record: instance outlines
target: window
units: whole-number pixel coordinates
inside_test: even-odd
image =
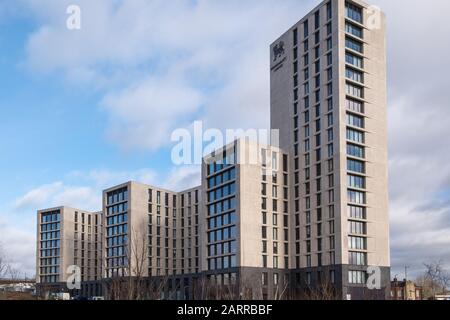
[[[367,239],[363,237],[348,236],[348,245],[350,249],[357,250],[367,250]]]
[[[363,98],[363,88],[359,86],[356,86],[352,84],[347,83],[346,86],[346,92],[349,96],[350,95],[360,98]]]
[[[357,234],[364,235],[367,233],[366,224],[365,222],[351,221],[349,221],[349,233],[352,234]]]
[[[321,87],[320,86],[320,74],[316,76],[315,79],[315,88]]]
[[[362,8],[359,7],[351,3],[347,2],[345,5],[345,13],[346,17],[357,22],[361,24],[363,23],[363,19]]]
[[[303,23],[304,33],[304,38],[307,38],[309,34],[309,27],[308,20],[307,20]]]
[[[368,264],[367,263],[367,255],[366,253],[356,252],[349,252],[349,264],[352,265],[356,265],[360,266]]]
[[[347,140],[351,140],[350,141],[363,144],[365,139],[364,138],[364,133],[353,129],[349,129],[348,127],[347,132]]]
[[[267,286],[268,284],[268,273],[264,272],[262,274],[262,284],[263,286]]]
[[[311,268],[312,266],[312,262],[311,255],[309,255],[305,258],[307,258],[306,261],[307,259],[307,263],[306,263],[308,268]]]
[[[348,201],[355,204],[365,204],[366,200],[365,193],[363,192],[348,190]]]
[[[345,29],[346,27],[346,32],[350,34],[359,38],[363,38],[363,32],[362,28],[353,24],[346,22]]]
[[[315,45],[319,44],[320,40],[320,30],[319,30],[314,34],[315,44]],[[317,59],[320,55],[320,47],[316,47],[316,57]]]
[[[351,126],[362,128],[364,128],[364,119],[363,117],[351,114],[347,114],[347,124]]]
[[[349,283],[352,284],[365,284],[367,275],[366,272],[362,271],[349,271]]]
[[[363,68],[363,59],[352,54],[348,52],[346,54],[346,63],[350,64],[358,68]]]
[[[304,71],[304,79],[305,81],[309,79],[309,68],[305,68]]]
[[[362,207],[355,206],[351,205],[348,205],[347,209],[349,218],[358,219],[366,219],[366,208]]]
[[[333,144],[330,144],[327,146],[328,158],[331,158],[334,154],[334,148]]]
[[[263,226],[262,229],[262,237],[263,239],[267,239],[267,227]]]
[[[329,113],[327,116],[327,126],[329,127],[333,126],[334,122],[333,113]]]
[[[363,53],[363,43],[359,41],[346,37],[346,48],[353,50],[360,53]]]
[[[363,177],[352,175],[347,175],[348,181],[348,186],[354,188],[364,189],[365,187],[365,178]]]
[[[267,241],[262,241],[262,252],[266,254],[267,254]]]
[[[333,87],[332,83],[329,83],[327,86],[327,95],[330,96],[333,94]]]
[[[334,139],[334,133],[332,128],[331,128],[327,130],[328,142],[332,142]]]
[[[360,113],[364,113],[363,104],[364,103],[351,99],[347,98],[346,101],[346,107],[348,110]]]
[[[330,81],[333,79],[333,75],[332,68],[329,68],[327,71],[327,80]]]
[[[332,17],[332,6],[331,2],[328,2],[326,5],[326,10],[327,14],[326,17],[327,15],[327,20],[330,20]]]
[[[347,170],[350,171],[359,173],[364,174],[365,172],[365,163],[361,161],[350,159],[348,159],[347,162]]]
[[[278,268],[279,267],[278,264],[278,257],[274,256],[273,259],[273,268]]]
[[[354,81],[361,83],[363,83],[363,73],[361,72],[347,67],[346,70],[346,77],[351,80]]]
[[[320,26],[320,11],[317,11],[315,14],[315,29],[318,29]]]

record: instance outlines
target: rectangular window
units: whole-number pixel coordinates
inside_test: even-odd
[[[352,84],[347,83],[346,86],[346,93],[349,95],[359,98],[363,98],[363,88],[359,86],[356,86]]]
[[[326,4],[327,20],[330,20],[332,17],[332,6],[331,2],[329,2]]]
[[[306,20],[303,24],[304,34],[304,38],[307,38],[309,34],[309,27],[308,20]]]
[[[352,190],[348,190],[348,201],[352,203],[361,205],[366,203],[366,196],[365,192],[361,192]]]
[[[347,175],[348,181],[348,186],[354,188],[364,189],[365,187],[365,178],[363,177],[352,175]]]
[[[363,73],[359,71],[355,70],[351,68],[346,67],[346,78],[351,79],[349,80],[355,81],[361,83],[363,83],[364,82],[363,77]]]
[[[329,144],[327,147],[328,154],[328,158],[329,158],[333,157],[334,153],[334,149],[333,144]]]
[[[348,22],[346,22],[345,26],[346,32],[352,35],[362,39],[363,37],[363,29],[360,27]]]
[[[315,14],[315,29],[318,29],[320,26],[320,11],[317,11]]]
[[[349,271],[349,283],[352,284],[366,284],[366,279],[367,275],[366,272],[362,271]]]
[[[347,114],[347,125],[354,126],[352,127],[364,128],[364,119],[363,117],[351,114]]]
[[[364,133],[353,129],[347,129],[347,140],[358,143],[363,144],[365,140],[364,137]]]
[[[315,44],[315,45],[319,44],[320,40],[320,30],[319,30],[314,34]],[[320,47],[317,47],[316,50],[317,50],[316,53],[316,58],[318,58],[320,54],[318,54],[318,53],[320,49]]]
[[[363,237],[348,236],[348,245],[350,249],[357,250],[367,250],[367,239]]]
[[[347,209],[348,213],[348,217],[350,218],[363,220],[366,219],[366,208],[357,206],[349,205],[348,205]]]
[[[352,54],[348,52],[346,54],[346,63],[350,64],[358,68],[363,68],[363,59]]]
[[[364,222],[353,221],[349,221],[349,233],[352,234],[362,235],[366,235],[367,231],[366,223]]]
[[[350,171],[359,173],[364,174],[365,172],[365,163],[362,161],[355,160],[351,159],[348,159],[347,162],[347,170]]]
[[[347,2],[346,1],[345,8],[345,13],[346,17],[357,22],[361,24],[363,23],[363,15],[362,8],[359,7],[351,3]]]
[[[356,252],[349,252],[349,264],[351,265],[355,265],[362,266],[367,264],[367,255],[366,253]]]
[[[345,43],[347,48],[360,53],[363,53],[363,43],[359,41],[352,39],[348,37],[346,37],[346,41]]]
[[[363,103],[359,101],[347,98],[346,101],[346,108],[351,111],[360,113],[364,113]]]

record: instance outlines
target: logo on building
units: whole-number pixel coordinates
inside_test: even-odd
[[[285,54],[285,43],[282,41],[281,41],[273,47],[273,59],[274,63],[276,61]]]

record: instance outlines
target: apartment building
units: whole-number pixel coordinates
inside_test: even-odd
[[[386,67],[384,14],[359,0],[328,0],[321,3],[271,45],[271,128],[279,130],[279,146],[266,146],[245,140],[237,140],[203,158],[201,185],[185,191],[177,192],[135,182],[128,182],[103,191],[102,215],[63,207],[39,212],[38,233],[38,275],[42,283],[62,283],[66,280],[63,270],[72,263],[81,267],[84,281],[95,281],[102,277],[103,293],[107,298],[121,298],[112,293],[116,279],[145,279],[145,290],[152,292],[158,286],[158,299],[204,299],[223,298],[272,299],[278,298],[385,299],[390,293],[389,217],[387,186]],[[381,286],[373,291],[366,286],[372,271],[379,272]],[[56,250],[47,257],[58,259],[46,261],[42,248]],[[95,253],[94,260],[85,257],[86,250]],[[50,238],[41,234],[49,227]],[[48,222],[40,217],[50,215]]]
[[[83,210],[66,207],[59,207],[37,211],[37,258],[36,262],[38,291],[44,294],[62,292],[69,292],[74,296],[80,295],[89,296],[101,296],[102,245],[102,217],[101,212],[88,212]],[[76,281],[70,277],[77,273],[82,284],[80,289],[69,290],[67,282]],[[73,269],[73,265],[77,267],[77,270]]]
[[[187,275],[199,273],[201,268],[200,239],[200,222],[203,218],[201,188],[195,188],[179,192],[171,191],[135,182],[128,182],[108,189],[103,192],[104,227],[105,269],[103,276],[105,280],[113,280],[118,278],[129,277],[137,279],[146,279],[158,282],[163,281],[167,282],[164,289],[167,296],[171,294],[180,295],[181,282],[180,277],[185,281],[190,281]]]
[[[306,288],[320,286],[324,279],[334,284],[341,292],[343,298],[364,298],[369,292],[365,287],[368,266],[381,267],[382,289],[376,294],[379,298],[388,296],[390,271],[387,154],[387,130],[385,20],[384,14],[361,1],[332,0],[321,3],[271,45],[271,127],[280,130],[280,147],[290,154],[289,185],[291,200],[291,253],[290,267],[295,277],[296,287],[302,291]],[[376,291],[370,290],[371,296]]]
[[[400,281],[395,277],[391,284],[391,300],[424,300],[423,291],[423,286],[418,286],[415,282],[405,279]]]
[[[205,157],[202,170],[202,183],[205,187],[206,204],[205,235],[203,247],[205,251],[204,269],[206,275],[215,285],[222,286],[232,285],[249,299],[275,298],[285,276],[289,264],[288,187],[288,156],[279,149],[244,140],[239,140]]]

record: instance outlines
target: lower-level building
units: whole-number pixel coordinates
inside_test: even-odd
[[[386,299],[389,295],[390,268],[378,268],[379,287],[369,291],[367,284],[369,266],[362,260],[353,266],[331,263],[313,267],[296,268],[295,218],[291,210],[288,169],[289,156],[278,148],[260,145],[244,140],[238,140],[204,158],[201,186],[179,192],[171,191],[135,182],[129,182],[109,188],[103,192],[103,210],[97,213],[63,207],[38,211],[38,229],[37,270],[40,292],[69,292],[74,296],[94,297],[101,295],[108,299],[325,299]],[[326,236],[331,238],[344,236],[335,228]],[[81,282],[80,289],[69,289],[75,280]],[[74,279],[74,271],[79,277]]]
[[[423,293],[423,287],[416,285],[413,281],[409,281],[405,279],[403,281],[399,281],[396,277],[391,283],[391,300],[424,300]]]

